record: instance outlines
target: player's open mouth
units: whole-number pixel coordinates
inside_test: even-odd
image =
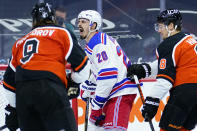
[[[81,33],[85,30],[83,28],[79,28],[80,33]]]

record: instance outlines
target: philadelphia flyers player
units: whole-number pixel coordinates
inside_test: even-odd
[[[23,131],[77,131],[77,127],[73,111],[70,105],[66,87],[68,83],[66,77],[65,66],[67,62],[71,63],[73,71],[71,77],[77,83],[81,83],[89,77],[89,62],[85,53],[78,44],[77,40],[73,38],[67,30],[61,27],[56,26],[56,22],[53,8],[47,3],[40,3],[35,5],[32,11],[33,23],[33,27],[32,31],[14,43],[12,51],[12,57],[5,74],[3,84],[7,92],[8,99],[10,100],[10,105],[6,107],[8,113],[6,119],[6,124],[11,131],[18,129],[17,118],[19,123],[19,128]],[[15,94],[16,96],[16,111],[14,107],[15,107]]]
[[[169,9],[160,13],[157,18],[157,24],[155,24],[155,30],[162,36],[163,40],[157,49],[156,53],[158,60],[158,73],[156,77],[157,81],[148,95],[145,100],[145,104],[142,110],[142,114],[145,118],[145,113],[151,120],[157,112],[160,101],[163,97],[169,90],[170,94],[170,97],[164,109],[159,125],[161,129],[160,131],[188,131],[194,129],[197,123],[197,61],[197,43],[194,38],[190,35],[186,34],[181,31],[182,25],[182,17],[178,9]],[[136,67],[135,70],[137,73],[137,69]],[[132,71],[135,69],[133,67]],[[147,121],[147,119],[144,120]]]

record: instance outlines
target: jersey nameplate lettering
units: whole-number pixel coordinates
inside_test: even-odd
[[[33,31],[32,32],[30,35],[41,36],[52,36],[52,34],[53,34],[55,30],[41,30],[37,29]]]

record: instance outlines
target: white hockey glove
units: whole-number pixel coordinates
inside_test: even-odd
[[[96,84],[89,82],[91,81],[86,80],[86,81],[80,84],[80,95],[82,99],[82,100],[86,101],[88,97],[89,98],[93,98],[96,96],[94,96],[96,88]]]

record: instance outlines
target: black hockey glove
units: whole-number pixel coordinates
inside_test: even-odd
[[[17,117],[16,108],[12,107],[9,105],[7,105],[5,109],[6,111],[5,116],[6,114],[6,124],[7,128],[11,131],[15,131],[19,128],[18,123]]]
[[[127,72],[127,77],[131,78],[134,76],[132,75],[137,75],[138,79],[141,79],[147,77],[151,74],[151,69],[150,65],[146,63],[141,63],[143,64],[132,64],[132,65],[128,67]]]
[[[142,110],[142,115],[145,119],[145,122],[148,122],[148,120],[153,118],[156,114],[159,106],[160,100],[159,98],[146,97],[145,101],[145,105],[144,103]]]
[[[68,80],[68,87],[67,94],[69,99],[77,98],[78,97],[80,93],[79,84],[75,83],[73,80],[69,79]]]

